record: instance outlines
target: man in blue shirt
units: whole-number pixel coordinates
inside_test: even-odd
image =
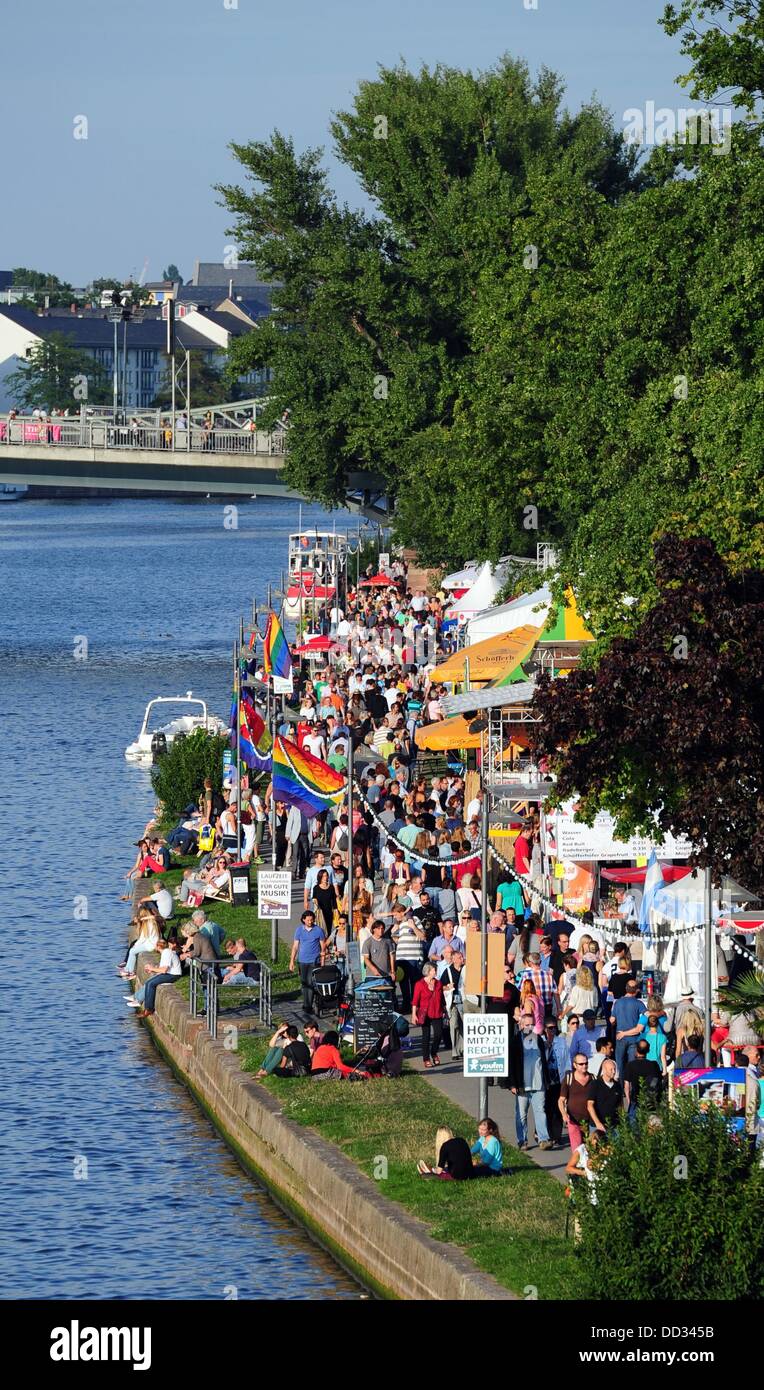
[[[596,1024],[596,1015],[594,1010],[584,1010],[582,1017],[582,1023],[573,1035],[570,1041],[570,1051],[571,1057],[583,1052],[589,1060],[595,1055],[597,1041],[605,1034],[605,1026]]]
[[[326,951],[326,939],[324,931],[316,925],[315,914],[311,911],[305,911],[296,930],[292,947],[289,966],[290,971],[294,971],[298,962],[302,988],[303,1011],[307,1015],[312,1015],[314,994],[312,986],[312,975],[314,967],[324,963]]]
[[[618,1076],[623,1079],[627,1063],[635,1058],[636,1052],[636,1044],[641,1033],[646,1009],[644,1002],[638,997],[638,986],[636,981],[630,980],[626,987],[626,991],[623,997],[612,1002],[611,1018],[615,1020],[616,1038],[616,1050],[615,1057]]]

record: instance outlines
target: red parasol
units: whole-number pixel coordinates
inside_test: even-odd
[[[396,587],[395,581],[391,576],[378,573],[360,581],[359,587]]]
[[[318,652],[327,652],[335,649],[337,645],[336,641],[326,636],[316,636],[301,645],[297,646],[292,649],[296,654],[308,654]]]

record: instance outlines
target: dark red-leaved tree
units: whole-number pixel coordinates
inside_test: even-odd
[[[578,669],[564,679],[542,678],[534,701],[543,718],[536,735],[536,748],[557,775],[556,798],[580,797],[579,816],[590,820],[599,809],[615,814],[622,835],[645,829],[688,835],[698,850],[691,863],[713,868],[715,881],[727,872],[755,890],[764,888],[764,572],[731,573],[708,540],[665,536],[654,547],[659,598],[631,637],[616,639],[594,669]]]

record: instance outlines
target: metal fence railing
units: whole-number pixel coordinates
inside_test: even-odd
[[[174,429],[171,415],[162,416],[151,422],[136,417],[117,423],[104,414],[70,417],[56,416],[46,420],[0,414],[0,445],[44,445],[51,448],[79,449],[113,449],[143,451],[194,452],[249,456],[255,455],[284,456],[286,431],[280,427],[270,431],[236,425],[226,420],[206,428],[194,418],[190,424],[177,414]]]
[[[220,1011],[220,991],[225,997],[230,989],[246,989],[252,992],[252,1004],[257,1007],[257,1019],[265,1028],[272,1025],[272,971],[264,962],[257,961],[258,979],[247,979],[236,986],[221,986],[212,962],[193,959],[190,963],[190,1014],[192,1018],[205,1017],[206,1025],[211,1037],[216,1040]],[[230,967],[234,962],[231,957],[226,957],[215,962],[214,965]]]

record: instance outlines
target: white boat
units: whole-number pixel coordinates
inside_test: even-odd
[[[130,761],[152,763],[156,750],[169,748],[179,735],[185,736],[201,729],[211,734],[224,733],[228,725],[218,716],[209,712],[203,699],[193,697],[190,690],[185,696],[169,697],[156,697],[148,703],[138,738],[125,749],[125,758]],[[164,723],[158,723],[152,727],[152,709],[162,705],[191,706],[195,712],[181,713]]]
[[[28,485],[5,483],[0,485],[0,502],[5,502],[19,500],[29,492]]]

